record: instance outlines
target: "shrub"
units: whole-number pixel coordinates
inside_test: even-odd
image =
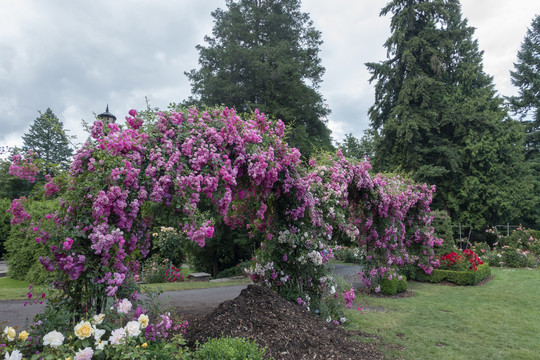
[[[142,278],[144,282],[149,283],[163,283],[167,281],[166,278],[169,274],[170,263],[168,259],[163,259],[158,256],[154,255],[145,261],[143,268],[142,274]]]
[[[473,271],[469,270],[465,271],[461,271],[438,269],[433,270],[432,274],[428,275],[420,271],[410,271],[409,276],[412,279],[416,281],[438,283],[444,281],[452,282],[458,285],[475,285],[490,276],[491,272],[488,264],[482,264],[477,266],[477,271]]]
[[[43,232],[43,225],[38,222],[34,223],[29,220],[23,222],[12,226],[8,239],[5,243],[9,268],[8,275],[15,279],[27,281],[34,284],[43,284],[48,282],[53,276],[51,272],[44,271],[43,266],[39,261],[39,257],[48,254],[47,249],[36,241],[41,241]],[[34,201],[29,199],[25,203],[25,209],[33,219],[37,219],[44,218],[58,209],[58,203],[53,200],[48,200]],[[45,235],[42,242],[46,241]]]
[[[237,276],[241,276],[245,274],[245,269],[249,268],[250,267],[252,262],[250,261],[244,261],[234,266],[226,269],[220,272],[217,276],[217,278],[227,278]]]
[[[389,277],[385,277],[381,280],[380,287],[380,292],[385,295],[394,295],[397,293],[398,289],[398,278],[394,275],[395,276],[390,275]]]
[[[0,198],[0,259],[3,259],[5,252],[5,248],[4,246],[5,242],[9,236],[10,232],[10,224],[11,216],[6,212],[9,208],[11,204],[11,200],[7,198]]]
[[[199,347],[193,356],[193,360],[262,360],[266,350],[265,348],[261,349],[260,350],[255,340],[251,341],[244,338],[232,338],[228,336],[218,339],[210,339],[204,344]]]
[[[453,252],[445,255],[440,258],[440,265],[441,269],[453,270],[458,271],[462,271],[469,270],[476,271],[478,265],[483,264],[482,260],[470,249],[466,249],[461,253]]]
[[[407,277],[404,275],[399,275],[398,278],[397,293],[402,293],[407,291],[408,287],[407,281]]]
[[[165,275],[165,281],[170,282],[180,282],[184,281],[184,276],[183,278],[182,270],[173,266],[171,268],[166,270]]]

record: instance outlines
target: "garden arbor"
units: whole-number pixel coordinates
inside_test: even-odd
[[[67,178],[56,177],[46,184],[47,196],[58,196],[62,210],[43,219],[26,219],[23,204],[15,202],[11,210],[15,222],[32,222],[36,241],[50,250],[50,255],[39,259],[48,271],[57,271],[56,285],[63,289],[72,311],[97,313],[108,297],[136,296],[130,280],[149,250],[153,203],[162,205],[173,211],[176,224],[186,238],[204,247],[205,239],[213,237],[213,223],[219,215],[229,227],[247,227],[254,236],[261,236],[264,241],[252,267],[252,278],[301,303],[318,302],[330,293],[336,283],[325,264],[332,254],[327,245],[337,230],[344,233],[365,249],[368,262],[362,279],[374,289],[382,277],[392,273],[397,265],[416,264],[428,272],[437,264],[433,256],[433,246],[439,241],[433,238],[429,208],[434,188],[411,183],[402,179],[369,174],[369,162],[355,163],[344,158],[339,151],[335,156],[321,157],[319,166],[313,158],[307,167],[301,163],[299,151],[283,142],[285,127],[281,121],[272,121],[257,111],[243,120],[230,108],[216,108],[203,111],[192,109],[140,115],[133,109],[126,118],[127,129],[113,123],[106,126],[97,120],[91,128],[92,141],[84,145],[75,156]],[[33,172],[36,168],[20,169],[30,163],[19,162],[12,167],[20,173]]]

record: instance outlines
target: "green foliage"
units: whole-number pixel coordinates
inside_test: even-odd
[[[36,238],[40,237],[40,233],[36,233],[30,223],[31,219],[26,221],[18,225],[11,226],[10,234],[5,244],[5,248],[7,252],[8,266],[9,266],[8,275],[15,279],[27,281],[34,284],[42,284],[51,280],[53,274],[44,270],[42,265],[39,261],[39,256],[44,256],[48,254],[47,249],[36,242]],[[29,199],[25,204],[25,209],[30,215],[32,219],[44,219],[46,214],[51,214],[59,209],[58,201],[52,200],[33,200]]]
[[[166,273],[170,266],[170,262],[169,259],[165,259],[160,257],[156,255],[153,255],[145,260],[143,265],[142,278],[143,281],[150,284],[157,284],[166,282],[165,277]]]
[[[539,259],[530,252],[517,249],[509,247],[505,247],[501,249],[496,249],[492,251],[487,252],[482,258],[486,262],[495,267],[525,268],[537,268],[539,263]]]
[[[176,229],[171,227],[161,227],[152,234],[153,246],[153,250],[158,254],[161,259],[169,259],[174,265],[179,266],[183,264],[185,256],[185,251],[182,240],[184,238],[182,233]]]
[[[200,98],[200,102],[210,106],[223,104],[234,108],[239,112],[249,112],[255,109],[283,120],[287,124],[292,125],[288,140],[289,144],[299,149],[304,156],[309,156],[315,149],[332,149],[330,131],[321,119],[325,119],[329,112],[318,89],[324,72],[324,68],[318,55],[319,47],[322,43],[320,32],[314,28],[308,14],[301,12],[300,0],[274,0],[268,1],[226,0],[227,9],[218,9],[211,13],[215,20],[212,35],[204,38],[208,46],[198,45],[200,69],[185,72],[192,84],[192,93]]]
[[[460,3],[455,1],[392,0],[382,9],[381,15],[392,14],[391,35],[385,44],[388,51],[388,59],[380,63],[366,63],[372,75],[371,81],[375,81],[375,102],[369,111],[372,128],[375,133],[375,155],[373,159],[374,168],[379,171],[398,170],[410,174],[417,182],[437,185],[437,193],[432,207],[447,210],[455,222],[480,227],[486,223],[494,223],[522,217],[532,204],[532,178],[523,162],[523,133],[518,123],[508,119],[500,98],[496,95],[491,77],[482,70],[482,54],[478,49],[477,41],[473,40],[474,31],[461,16]]]
[[[219,273],[216,278],[226,278],[236,276],[241,276],[246,274],[245,269],[249,268],[252,262],[250,261],[244,261],[234,266],[221,271]]]
[[[67,169],[70,158],[74,153],[69,146],[69,142],[64,129],[63,124],[52,111],[49,107],[48,109],[38,117],[30,127],[29,132],[23,135],[24,146],[24,150],[31,150],[35,151],[43,162],[45,173],[52,174],[55,168],[59,167],[63,169]]]
[[[207,239],[204,247],[200,247],[195,243],[191,241],[185,241],[184,244],[189,264],[197,271],[202,271],[211,274],[214,278],[222,271],[236,265],[240,262],[252,258],[254,253],[260,242],[260,239],[256,237],[250,238],[247,231],[243,229],[230,229],[224,224],[222,219],[217,219],[214,228],[214,233],[212,239]]]
[[[508,236],[498,232],[496,228],[490,229],[486,232],[496,234],[497,240],[492,251],[484,251],[482,258],[493,266],[518,268],[522,267],[537,268],[540,261],[540,232],[535,230],[529,229],[523,227],[519,227]],[[476,246],[483,246],[477,243]]]
[[[341,143],[337,142],[337,147],[341,149],[344,156],[351,159],[362,160],[367,157],[367,158],[371,158],[374,154],[374,135],[373,130],[369,129],[364,132],[364,135],[359,140],[350,133],[345,135],[345,139]]]
[[[333,250],[334,258],[343,262],[350,263],[361,264],[365,259],[365,254],[357,247],[352,247],[336,246]]]
[[[380,291],[382,294],[391,296],[396,294],[397,293],[398,285],[398,280],[395,276],[391,278],[393,279],[387,279],[389,278],[385,277],[381,280],[380,287]]]
[[[441,210],[435,210],[430,213],[433,217],[432,225],[435,230],[435,237],[443,239],[443,243],[441,247],[435,247],[435,252],[437,256],[444,255],[455,251],[456,247],[453,239],[452,222],[450,217],[447,211]]]
[[[397,293],[402,293],[407,291],[408,287],[407,281],[407,277],[404,275],[399,275],[398,278]]]
[[[384,295],[391,296],[407,291],[408,286],[407,284],[407,280],[406,276],[402,275],[398,275],[395,273],[391,275],[391,280],[389,277],[385,277],[381,280],[380,287],[380,293]]]
[[[16,198],[23,196],[28,196],[33,188],[33,184],[26,180],[21,179],[9,174],[9,170],[11,163],[10,161],[0,159],[0,198],[7,198],[12,200]]]
[[[408,273],[410,278],[416,281],[438,283],[444,281],[451,282],[458,285],[475,285],[487,278],[491,275],[489,264],[478,265],[477,271],[460,271],[452,270],[434,269],[431,275],[426,274],[421,271],[414,270]]]
[[[11,228],[10,222],[11,220],[11,216],[5,212],[9,209],[11,204],[11,200],[7,198],[0,198],[0,259],[3,259],[6,252],[4,244],[9,236]]]
[[[193,360],[263,360],[266,350],[265,348],[261,349],[260,350],[255,340],[250,341],[244,338],[232,338],[228,336],[217,339],[210,339],[205,343],[199,347],[193,355]]]

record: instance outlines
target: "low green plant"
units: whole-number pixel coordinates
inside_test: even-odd
[[[531,251],[512,248],[508,246],[504,246],[500,249],[495,249],[492,251],[486,253],[482,258],[492,266],[499,267],[522,268],[537,268],[538,266],[539,260]]]
[[[402,293],[407,291],[408,287],[407,281],[407,277],[404,275],[399,275],[398,278],[397,293]]]
[[[409,278],[416,281],[425,282],[438,283],[444,281],[452,282],[458,285],[475,285],[487,278],[492,274],[489,265],[485,263],[477,266],[477,270],[475,271],[468,270],[464,271],[438,269],[434,269],[430,275],[426,274],[422,271],[414,270],[409,272]]]
[[[205,343],[199,347],[193,355],[193,360],[262,360],[266,352],[266,348],[259,349],[256,341],[243,338],[235,338],[228,336],[217,339],[210,339]]]
[[[397,294],[407,291],[408,286],[407,284],[407,280],[406,276],[394,273],[382,279],[380,285],[380,293],[391,296]]]
[[[381,280],[380,287],[380,293],[391,296],[391,295],[395,295],[397,292],[398,285],[398,281],[397,277],[391,275],[391,278],[385,277]]]

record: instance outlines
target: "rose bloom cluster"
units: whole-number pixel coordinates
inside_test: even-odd
[[[3,347],[5,351],[0,350],[0,356],[4,355],[5,359],[16,360],[23,359],[23,354],[28,348],[26,343],[33,339],[40,339],[42,347],[42,353],[45,357],[52,355],[63,358],[71,357],[75,360],[88,360],[94,357],[102,358],[102,352],[108,358],[114,357],[114,354],[123,352],[126,346],[134,348],[142,347],[144,349],[154,342],[168,337],[170,331],[185,329],[186,323],[174,327],[169,314],[163,314],[158,317],[155,322],[151,323],[149,317],[142,308],[138,308],[130,319],[126,316],[132,309],[132,303],[127,299],[122,299],[113,307],[108,315],[103,313],[95,315],[87,320],[82,320],[75,325],[71,332],[64,333],[54,330],[48,332],[41,337],[32,335],[25,331],[21,331],[18,335],[13,327],[6,327],[3,333],[3,339],[9,345]],[[126,325],[118,328],[118,320]]]

